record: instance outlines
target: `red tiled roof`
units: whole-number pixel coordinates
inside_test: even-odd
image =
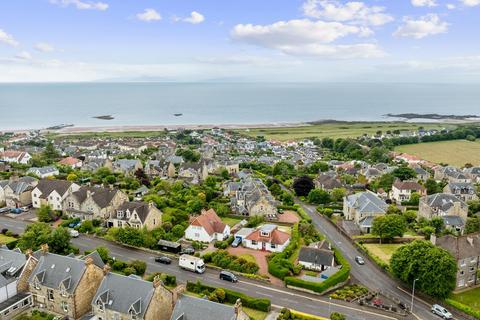
[[[271,232],[269,237],[261,236],[261,231],[262,230],[258,229],[257,230],[253,232],[248,236],[247,235],[246,239],[259,242],[265,242],[273,244],[281,245],[285,243],[289,240],[290,236],[288,233],[275,229]]]
[[[222,222],[216,213],[214,209],[210,209],[207,211],[203,210],[200,215],[192,219],[190,225],[203,227],[208,234],[211,235],[215,233],[221,233],[225,230],[226,224]]]
[[[73,165],[78,163],[82,161],[78,159],[73,157],[68,157],[59,161],[59,164],[66,165]]]

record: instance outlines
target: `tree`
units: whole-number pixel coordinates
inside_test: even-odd
[[[275,176],[290,177],[294,175],[295,174],[295,170],[294,165],[290,163],[285,161],[278,161],[273,167],[273,175]]]
[[[433,217],[430,222],[430,224],[434,229],[435,227],[435,233],[437,234],[441,233],[444,227],[444,222],[442,218],[440,217]]]
[[[331,193],[331,195],[332,201],[337,202],[339,202],[343,200],[343,199],[346,195],[346,189],[344,188],[334,188]]]
[[[49,225],[45,223],[35,223],[27,226],[24,233],[20,238],[18,242],[18,247],[23,251],[30,249],[34,251],[38,250],[42,244],[48,244],[50,237],[51,229]]]
[[[308,197],[308,201],[311,203],[319,205],[320,204],[326,204],[331,202],[331,198],[329,193],[327,191],[320,189],[313,189],[309,192]]]
[[[388,153],[389,152],[386,148],[382,147],[375,147],[371,149],[368,155],[369,159],[373,162],[375,163],[386,162],[389,160]]]
[[[406,222],[403,216],[396,214],[390,214],[388,215],[376,217],[373,221],[371,233],[381,238],[381,240],[387,240],[387,241],[391,240],[395,237],[402,237],[405,232],[407,227]]]
[[[74,181],[78,180],[78,176],[74,173],[69,173],[71,174],[68,174],[66,179],[69,181]]]
[[[425,183],[425,187],[427,191],[427,194],[430,195],[437,193],[439,193],[442,191],[440,185],[433,179],[428,179]]]
[[[52,209],[49,205],[41,205],[41,206],[37,212],[37,217],[39,222],[44,222],[48,223],[53,221],[54,219],[54,213]]]
[[[60,158],[60,155],[55,148],[52,142],[50,142],[46,145],[45,149],[42,154],[43,158],[49,162],[53,162]]]
[[[477,217],[468,217],[467,220],[465,228],[465,233],[469,234],[470,233],[480,232],[480,219]]]
[[[372,186],[374,190],[377,190],[381,188],[385,191],[388,192],[392,189],[392,186],[394,182],[395,178],[392,174],[385,174],[383,175],[374,181],[373,186]]]
[[[402,167],[396,168],[392,173],[394,177],[398,178],[403,181],[405,180],[409,180],[415,178],[417,175],[416,171],[413,169],[409,167],[404,166]]]
[[[70,241],[71,237],[69,232],[67,228],[62,227],[58,227],[51,232],[50,238],[48,243],[50,251],[56,253],[64,255],[70,253],[71,251]]]
[[[416,288],[425,293],[434,297],[441,298],[446,298],[455,287],[457,268],[456,261],[450,253],[440,248],[435,246],[428,241],[417,240],[409,244],[403,246],[396,250],[392,256],[390,262],[390,266],[393,274],[401,280],[411,285],[415,279],[419,279],[416,282]]]
[[[307,176],[303,176],[298,178],[294,181],[292,186],[297,196],[302,196],[306,197],[313,188],[314,190],[314,184],[313,179]]]
[[[417,212],[413,210],[408,210],[404,212],[403,215],[404,216],[407,223],[410,224],[415,222],[417,217]]]
[[[110,260],[109,255],[109,249],[103,246],[100,246],[96,248],[96,250],[100,256],[103,262],[106,263]]]
[[[316,161],[309,165],[307,169],[308,173],[314,174],[318,174],[319,172],[323,172],[328,171],[329,167],[327,163],[322,161]]]
[[[401,215],[402,213],[400,209],[394,204],[391,204],[388,208],[386,214],[389,215],[393,214],[397,215]]]
[[[330,316],[330,319],[333,320],[346,320],[346,319],[345,315],[342,314],[337,312],[333,312]]]

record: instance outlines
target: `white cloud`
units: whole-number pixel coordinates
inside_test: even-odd
[[[44,52],[44,53],[51,52],[55,51],[55,48],[51,45],[47,43],[43,42],[39,42],[41,43],[37,43],[34,47],[37,51]]]
[[[75,0],[50,0],[50,3],[66,7],[72,5],[78,9],[81,10],[96,10],[103,11],[107,10],[110,6],[106,3],[100,2],[87,1]]]
[[[454,4],[446,4],[447,9],[452,10],[456,9],[456,5]]]
[[[430,14],[417,19],[413,19],[408,17],[404,17],[404,24],[397,29],[394,33],[394,36],[405,37],[412,37],[416,39],[420,39],[428,36],[437,34],[446,33],[448,29],[449,24],[447,22],[441,21],[438,15],[434,14]]]
[[[286,54],[335,58],[362,58],[379,57],[384,55],[383,51],[374,44],[332,45],[329,44],[336,40],[350,35],[363,36],[370,34],[371,32],[368,28],[348,25],[336,22],[313,21],[306,19],[300,20],[281,21],[268,25],[264,25],[240,24],[234,27],[231,33],[233,39],[245,42],[267,48],[278,50]]]
[[[416,7],[433,7],[437,6],[437,4],[435,0],[411,0],[412,5]]]
[[[201,57],[194,59],[201,63],[207,64],[218,65],[249,65],[261,67],[272,67],[295,66],[302,65],[302,62],[298,60],[274,59],[270,57],[255,56],[247,55],[231,55],[233,56],[207,57]]]
[[[480,5],[480,0],[459,0],[466,6],[472,7]]]
[[[0,42],[2,42],[8,45],[15,47],[19,45],[19,42],[15,40],[13,36],[4,31],[5,30],[0,29]]]
[[[314,18],[323,18],[328,20],[344,22],[349,22],[368,25],[377,26],[383,25],[394,20],[393,17],[385,12],[385,8],[380,6],[373,6],[369,7],[365,3],[357,1],[348,2],[343,4],[335,0],[307,0],[303,5],[303,11],[306,16]]]
[[[138,13],[136,16],[139,20],[148,22],[157,21],[161,20],[162,19],[161,15],[154,9],[148,8],[141,13]]]
[[[182,20],[185,22],[193,24],[197,24],[202,23],[205,19],[205,17],[201,14],[195,11],[193,11],[190,16]]]
[[[25,51],[23,51],[19,52],[19,53],[15,55],[15,58],[22,60],[31,60],[32,58],[31,54],[29,52]]]

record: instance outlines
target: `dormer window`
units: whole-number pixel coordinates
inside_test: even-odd
[[[126,212],[126,217],[129,218],[130,218],[130,212],[128,209]]]
[[[262,231],[261,234],[262,237],[269,237],[269,233],[267,232]]]
[[[117,212],[117,218],[122,219],[124,216],[124,212],[120,210],[118,211]]]

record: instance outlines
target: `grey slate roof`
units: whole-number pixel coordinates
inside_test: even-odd
[[[38,181],[38,183],[36,187],[41,191],[41,198],[45,198],[49,196],[54,190],[57,191],[60,195],[64,195],[70,187],[72,184],[72,182],[63,180],[49,179],[43,179]]]
[[[104,208],[108,206],[111,202],[119,190],[115,189],[111,189],[102,187],[89,187],[83,186],[78,190],[72,193],[73,197],[74,195],[79,202],[79,203],[83,203],[87,198],[89,193],[92,199],[100,208]]]
[[[467,207],[468,205],[464,202],[452,194],[441,193],[437,193],[426,197],[426,202],[428,206],[433,208],[437,208],[443,211],[447,211],[452,207],[455,202],[460,202],[462,207]]]
[[[388,205],[374,193],[368,191],[364,192],[355,194],[346,197],[346,200],[349,206],[355,208],[360,213],[385,213],[388,208]]]
[[[135,201],[131,201],[133,202],[125,202],[117,209],[117,213],[118,211],[122,211],[125,213],[128,209],[129,210],[131,215],[134,212],[136,212],[140,220],[141,220],[143,224],[147,218],[150,211],[150,208],[149,203],[145,202]],[[124,220],[128,220],[128,219],[124,213],[124,219]]]
[[[445,226],[458,227],[462,227],[466,224],[460,216],[442,216]]]
[[[113,273],[108,273],[104,278],[101,283],[92,302],[95,305],[104,304],[105,309],[111,310],[128,315],[131,311],[143,318],[143,317],[149,305],[154,293],[153,283],[143,280],[140,278],[129,276],[125,276]]]
[[[234,307],[199,298],[183,295],[182,295],[176,304],[171,317],[171,320],[235,320],[236,317]]]
[[[312,247],[301,247],[298,259],[300,261],[316,264],[317,265],[332,266],[334,259],[334,255],[333,251],[324,249],[320,249]]]
[[[446,235],[442,237],[436,239],[436,245],[450,252],[457,260],[480,256],[480,233],[475,233],[456,237],[452,235]]]
[[[27,261],[27,257],[18,249],[14,250],[10,250],[4,247],[0,247],[0,288],[3,287],[9,283],[15,281],[16,277],[20,274],[24,266]]]

